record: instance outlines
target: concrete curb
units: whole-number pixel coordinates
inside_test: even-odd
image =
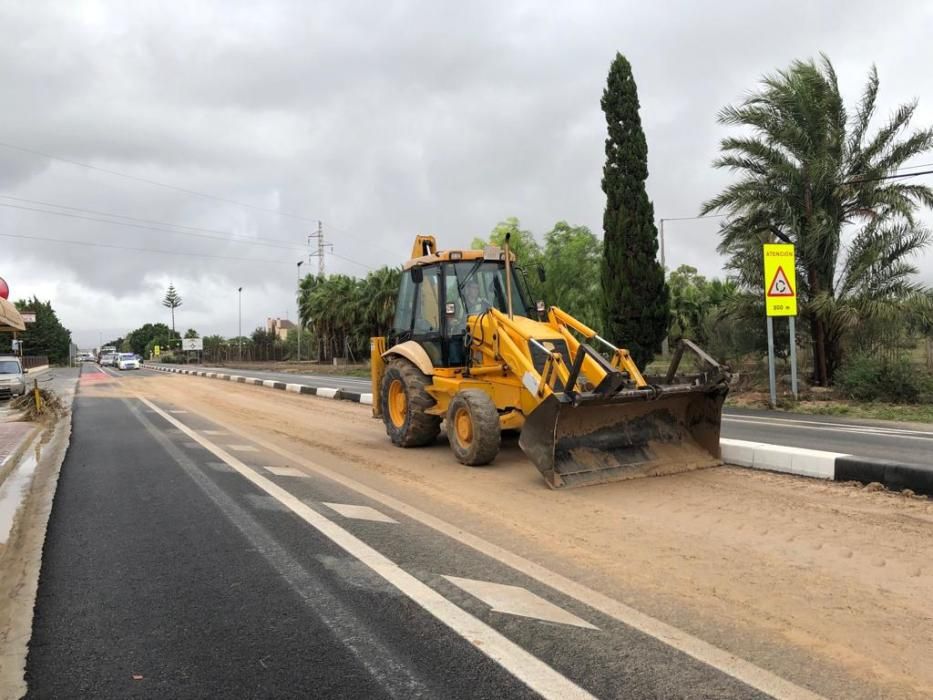
[[[314,387],[301,384],[270,380],[216,372],[209,372],[172,367],[165,367],[148,364],[143,364],[145,368],[163,372],[181,374],[241,383],[294,393],[308,395],[314,395],[324,398],[349,401],[368,405],[372,405],[373,398],[371,393],[363,393],[346,389],[323,387]]]
[[[720,441],[723,461],[733,465],[836,481],[857,481],[865,484],[876,482],[891,490],[909,489],[918,494],[933,495],[933,465],[908,464],[876,458],[864,457],[833,452],[722,438]]]

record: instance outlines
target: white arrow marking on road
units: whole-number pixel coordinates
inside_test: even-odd
[[[375,509],[368,506],[353,505],[324,502],[322,503],[347,518],[378,522],[393,523],[399,522]]]
[[[497,663],[539,695],[556,700],[568,700],[572,698],[589,699],[593,696],[551,667],[491,627],[445,598],[439,593],[403,569],[397,564],[303,502],[292,494],[257,472],[167,413],[142,396],[136,396],[142,403],[153,410],[175,427],[180,429],[260,489],[277,500],[316,530],[368,567],[425,610],[469,642],[479,651]]]
[[[444,578],[491,607],[492,611],[596,630],[595,626],[555,605],[526,589],[521,587],[444,575]]]

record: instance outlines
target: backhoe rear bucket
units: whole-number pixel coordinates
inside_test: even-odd
[[[526,417],[519,443],[526,455],[533,461],[551,488],[575,487],[649,476],[667,475],[721,464],[719,443],[722,407],[727,388],[719,384],[700,386],[685,384],[645,390],[626,390],[610,398],[578,395],[575,400],[563,393],[552,394]]]

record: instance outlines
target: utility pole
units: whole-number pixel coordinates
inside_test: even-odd
[[[297,298],[298,302],[298,306],[296,315],[297,337],[296,335],[297,343],[297,361],[301,362],[301,357],[300,353],[301,347],[302,325],[300,311],[300,300],[301,280],[300,269],[304,261],[297,261],[298,281],[298,290],[299,294]]]
[[[660,218],[659,223],[660,264],[666,281],[667,277],[667,271],[665,265],[665,252],[664,229],[665,218]],[[667,357],[669,354],[669,334],[666,333],[662,341],[662,357]]]
[[[658,221],[660,222],[659,231],[660,255],[660,263],[663,271],[664,269],[666,276],[665,261],[665,253],[664,230],[664,223],[666,219],[662,218]]]
[[[242,296],[242,287],[238,287],[238,361],[242,361],[242,302],[241,304]]]
[[[309,246],[312,239],[317,239],[317,253],[309,253],[309,258],[318,257],[318,275],[322,278],[325,274],[325,248],[333,248],[333,244],[325,242],[322,223],[319,219],[316,233],[309,234],[308,238]]]

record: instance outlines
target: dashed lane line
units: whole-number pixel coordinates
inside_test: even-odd
[[[253,434],[246,434],[234,427],[219,420],[214,420],[215,424],[252,441],[264,449],[275,453],[312,472],[325,477],[445,535],[543,584],[662,642],[762,692],[780,700],[824,700],[822,696],[703,640],[525,558],[399,500],[325,467],[277,444]]]
[[[373,508],[366,506],[323,502],[323,504],[346,518],[397,524],[398,521]]]
[[[226,446],[232,450],[239,452],[258,452],[257,448],[251,445],[245,444],[231,444]]]
[[[291,467],[287,467],[265,466],[264,469],[273,474],[279,476],[283,476],[299,478],[308,478],[309,475],[305,472]]]
[[[289,492],[252,469],[222,448],[210,441],[145,398],[140,396],[140,401],[215,455],[260,489],[274,498],[352,556],[356,558],[424,609],[524,683],[533,691],[546,698],[593,698],[591,694],[492,628],[446,599],[439,593],[404,570],[394,562],[306,504]]]

